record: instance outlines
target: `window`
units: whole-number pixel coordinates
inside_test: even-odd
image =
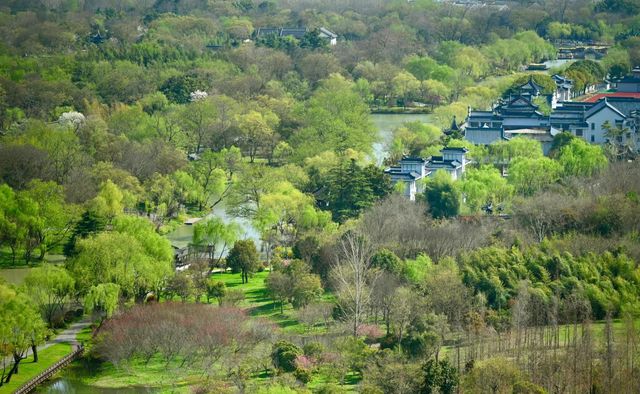
[[[595,130],[595,123],[591,123],[591,130]]]
[[[591,135],[591,139],[590,137],[591,142],[595,142],[595,136],[593,135]]]
[[[582,137],[583,135],[583,130],[581,129],[576,129],[575,134],[577,135],[575,136]]]

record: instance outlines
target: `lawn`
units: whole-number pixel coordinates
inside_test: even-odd
[[[270,272],[265,271],[254,274],[249,280],[249,283],[242,284],[240,273],[235,274],[231,273],[219,273],[213,274],[213,277],[223,281],[229,289],[237,288],[243,290],[245,295],[245,300],[239,306],[247,309],[252,316],[267,318],[280,326],[285,332],[301,334],[305,334],[305,327],[296,320],[294,309],[289,305],[285,305],[284,314],[280,313],[280,307],[279,303],[273,301],[269,296],[266,288],[265,281]]]
[[[147,363],[136,359],[125,365],[116,366],[107,362],[88,366],[82,360],[74,363],[70,372],[74,376],[81,379],[83,383],[91,386],[103,388],[146,387],[166,389],[173,393],[191,393],[190,387],[203,381],[202,371],[185,366],[181,366],[179,362],[173,362],[167,365],[160,357],[154,357]]]
[[[22,385],[34,377],[72,351],[72,345],[65,343],[60,343],[52,346],[39,352],[39,363],[34,363],[31,357],[21,362],[19,368],[19,373],[13,376],[9,384],[6,384],[0,387],[0,394],[7,393],[12,393]]]

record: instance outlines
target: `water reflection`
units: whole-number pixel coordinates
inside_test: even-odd
[[[126,394],[139,394],[156,393],[160,391],[154,388],[144,387],[109,388],[101,388],[88,385],[77,379],[66,376],[62,376],[40,386],[36,389],[35,393],[48,394],[113,394],[117,393]]]
[[[389,149],[389,147],[392,141],[392,131],[399,126],[406,122],[410,122],[419,121],[425,123],[429,122],[430,115],[426,114],[371,114],[371,121],[377,129],[379,138],[377,142],[373,144],[373,156],[376,164],[381,165]]]

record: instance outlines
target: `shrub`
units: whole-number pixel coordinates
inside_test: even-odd
[[[278,369],[285,372],[292,372],[296,370],[296,360],[298,356],[302,355],[302,350],[295,344],[285,341],[279,341],[273,345],[271,356],[274,366]]]

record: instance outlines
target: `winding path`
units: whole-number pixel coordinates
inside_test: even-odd
[[[89,326],[92,323],[88,320],[81,320],[81,321],[73,323],[66,329],[62,331],[54,338],[37,347],[38,353],[45,349],[49,347],[59,343],[63,343],[76,344],[77,342],[76,336],[80,331]],[[32,356],[32,352],[30,348],[25,355],[25,359]],[[10,364],[13,362],[13,358],[10,356],[6,358],[9,359]]]

